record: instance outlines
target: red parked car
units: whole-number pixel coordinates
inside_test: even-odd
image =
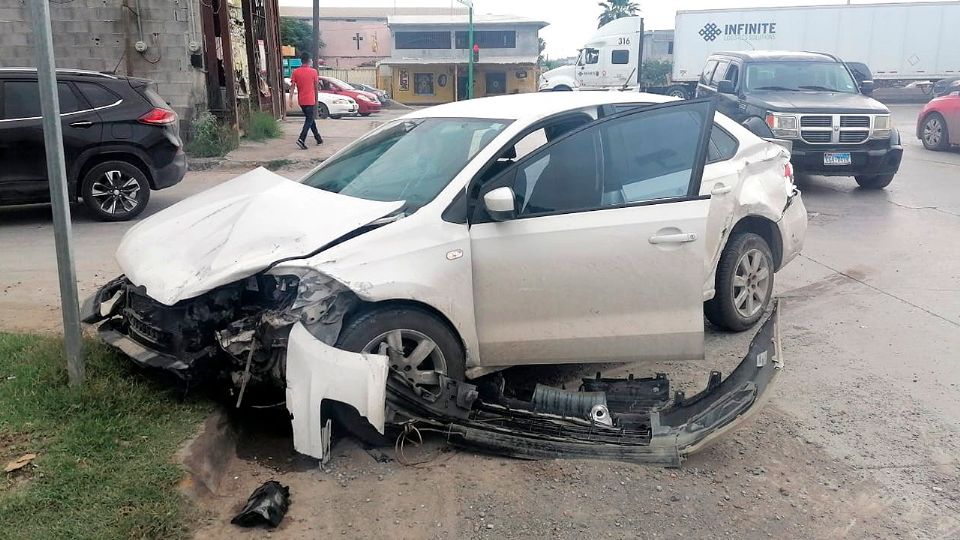
[[[917,130],[917,136],[922,142],[925,148],[932,150],[946,150],[952,145],[960,145],[960,92],[952,92],[952,93],[932,100],[924,107],[918,117]]]
[[[375,94],[363,91],[357,90],[347,83],[336,78],[325,76],[319,76],[320,92],[345,95],[352,98],[357,102],[360,115],[366,117],[381,110],[381,104]]]

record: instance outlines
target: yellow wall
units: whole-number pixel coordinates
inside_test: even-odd
[[[455,101],[456,83],[456,71],[453,65],[439,65],[412,65],[408,66],[398,65],[391,66],[392,73],[391,84],[391,94],[393,99],[405,104],[437,104]],[[416,93],[417,74],[432,74],[433,94],[420,94]],[[405,74],[408,86],[404,89],[401,84]],[[441,86],[441,77],[445,78],[445,85]]]
[[[474,93],[475,97],[482,97],[486,96],[486,73],[490,72],[492,73],[503,72],[506,76],[506,94],[522,93],[533,92],[537,91],[537,84],[538,72],[536,66],[520,65],[502,65],[488,64],[486,65],[481,63],[475,67],[474,86]],[[520,78],[517,77],[517,72],[526,72],[526,78]]]

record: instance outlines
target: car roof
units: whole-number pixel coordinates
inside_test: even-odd
[[[515,120],[545,117],[575,109],[606,104],[629,103],[662,103],[678,99],[668,96],[627,91],[576,91],[572,92],[541,92],[488,97],[459,101],[421,109],[408,114],[405,118],[425,118],[434,117],[457,118],[475,118]]]
[[[58,68],[56,72],[58,76],[63,76],[96,77],[115,80],[120,78],[114,75],[95,71],[71,69]],[[8,68],[0,68],[0,75],[6,74],[21,75],[37,75],[37,69],[28,67],[12,67]]]
[[[737,58],[746,61],[820,61],[839,62],[837,58],[829,54],[825,53],[802,51],[757,50],[755,51],[744,51],[718,52],[711,55],[711,58],[716,57],[726,57]]]

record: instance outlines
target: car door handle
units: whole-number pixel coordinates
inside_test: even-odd
[[[721,183],[716,183],[711,191],[711,195],[717,196],[726,194],[732,191],[732,186],[728,186]]]
[[[92,126],[94,122],[88,121],[78,121],[70,124],[69,123],[70,127],[79,128],[87,128]]]
[[[682,233],[678,234],[657,235],[649,237],[649,243],[654,244],[676,244],[693,242],[697,240],[697,235],[694,233]]]

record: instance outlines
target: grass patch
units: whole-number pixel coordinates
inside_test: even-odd
[[[102,344],[86,342],[87,383],[81,388],[68,388],[60,340],[29,335],[0,333],[0,456],[4,464],[24,453],[35,452],[39,456],[24,469],[6,475],[0,487],[0,537],[15,539],[38,539],[188,538],[193,521],[199,517],[176,487],[183,473],[174,460],[174,453],[196,430],[213,405],[201,399],[181,401],[171,387],[152,381]]]
[[[250,117],[246,138],[255,141],[264,141],[268,139],[279,138],[282,134],[282,129],[279,121],[269,114],[262,111],[253,111]]]
[[[237,147],[239,143],[237,135],[233,130],[226,126],[221,125],[218,119],[208,111],[203,111],[191,122],[192,136],[185,149],[190,156],[203,158],[210,157],[221,157]]]

